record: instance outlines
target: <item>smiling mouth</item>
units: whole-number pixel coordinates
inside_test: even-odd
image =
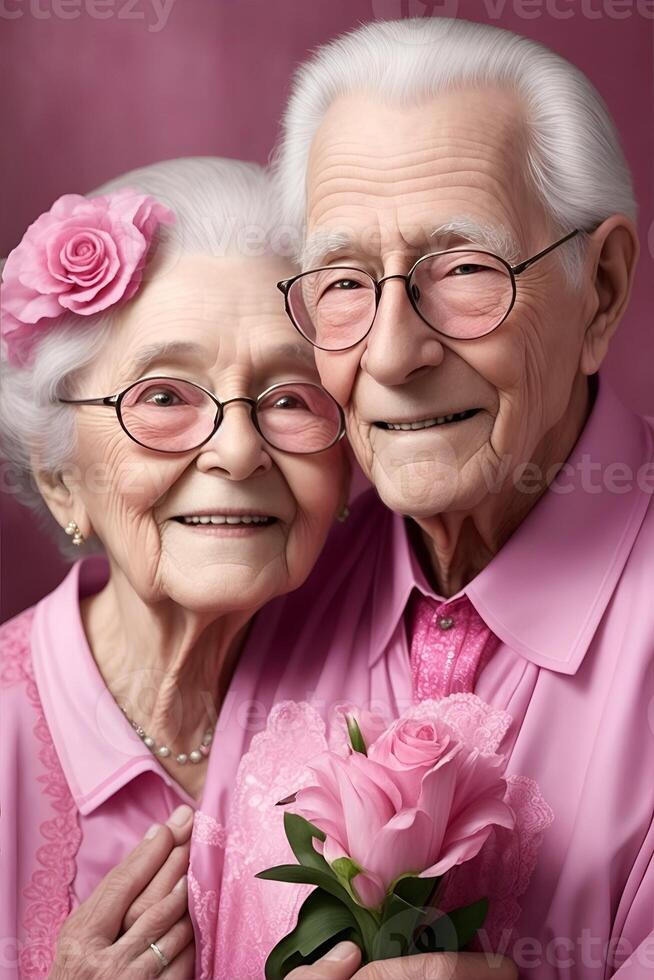
[[[478,408],[473,409],[441,417],[437,417],[418,421],[394,423],[390,422],[380,421],[373,423],[377,427],[385,430],[396,431],[415,431],[458,422],[472,417],[482,410]]]
[[[231,515],[212,514],[208,515],[199,515],[177,516],[171,519],[186,526],[222,526],[237,527],[241,526],[260,527],[266,527],[277,523],[278,518],[272,516],[258,515]]]

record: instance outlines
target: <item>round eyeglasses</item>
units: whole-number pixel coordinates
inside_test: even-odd
[[[264,440],[278,450],[298,454],[310,454],[325,451],[336,444],[345,433],[344,415],[340,406],[325,389],[315,383],[299,381],[278,383],[266,389],[255,399],[240,397],[221,402],[207,389],[182,379],[156,376],[138,380],[117,394],[98,398],[78,399],[58,398],[61,403],[81,405],[101,405],[114,408],[124,431],[132,440],[145,448],[159,452],[176,453],[197,449],[211,439],[223,420],[225,406],[241,401],[249,406],[253,425]]]
[[[459,340],[478,339],[496,329],[510,313],[516,299],[516,277],[537,261],[579,233],[578,228],[522,263],[512,266],[503,258],[485,250],[456,248],[430,253],[419,258],[406,275],[390,275],[377,280],[367,272],[353,267],[336,265],[311,270],[277,283],[284,295],[286,311],[294,326],[313,346],[326,351],[346,350],[361,342],[371,330],[381,296],[381,284],[392,279],[403,279],[408,298],[415,312],[430,328],[447,337]]]

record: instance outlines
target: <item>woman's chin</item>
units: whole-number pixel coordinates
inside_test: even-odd
[[[219,615],[239,610],[254,611],[275,596],[284,593],[293,587],[289,581],[285,563],[279,553],[260,556],[261,560],[255,563],[241,555],[240,560],[223,556],[215,556],[215,560],[202,560],[200,556],[189,554],[178,556],[168,551],[163,564],[163,574],[159,578],[165,596],[181,607],[192,612]]]

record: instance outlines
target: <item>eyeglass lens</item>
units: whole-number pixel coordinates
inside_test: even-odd
[[[513,284],[509,270],[500,259],[487,252],[458,250],[427,257],[416,265],[410,281],[411,296],[418,312],[432,327],[453,338],[468,339],[483,336],[500,323],[510,308],[513,297]],[[300,330],[310,342],[325,350],[339,350],[356,344],[366,335],[374,319],[376,308],[376,293],[374,280],[363,271],[352,268],[334,267],[305,274],[292,283],[288,293],[289,309]]]
[[[127,390],[121,399],[120,412],[122,423],[131,436],[140,444],[151,449],[170,452],[183,452],[197,447],[209,438],[213,431],[219,409],[207,393],[192,383],[179,379],[155,379],[141,380]],[[293,382],[276,386],[259,399],[254,409],[261,434],[274,448],[295,453],[311,453],[321,451],[336,443],[341,431],[341,417],[337,404],[325,390],[313,384]]]

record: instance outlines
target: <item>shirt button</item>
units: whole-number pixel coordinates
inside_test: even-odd
[[[454,618],[447,616],[445,617],[441,617],[438,621],[438,625],[441,630],[447,630],[451,628],[454,624]]]

